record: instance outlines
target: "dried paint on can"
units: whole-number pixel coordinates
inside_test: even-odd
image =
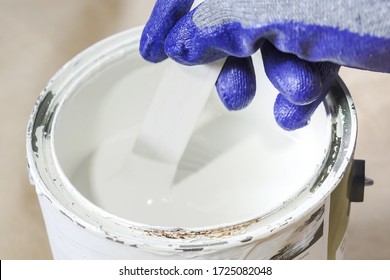
[[[263,74],[258,75],[261,88],[251,107],[241,112],[227,112],[217,100],[216,94],[210,98],[180,164],[175,180],[180,187],[174,190],[176,199],[169,209],[158,207],[148,212],[148,206],[137,187],[105,200],[105,196],[97,197],[95,186],[109,188],[101,179],[110,168],[118,168],[126,153],[123,149],[136,133],[157,86],[159,74],[170,62],[153,65],[143,61],[137,51],[141,29],[137,28],[111,37],[96,44],[73,59],[54,76],[38,99],[29,122],[27,138],[27,149],[30,174],[38,195],[46,225],[54,258],[127,259],[286,259],[300,258],[319,259],[336,258],[347,228],[353,159],[357,128],[356,115],[351,97],[339,78],[309,126],[297,132],[285,132],[278,128],[272,117],[272,104],[275,93]],[[130,200],[135,206],[137,201],[144,201],[132,209],[125,204]]]

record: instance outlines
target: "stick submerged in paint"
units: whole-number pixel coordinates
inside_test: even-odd
[[[220,71],[223,65],[223,61],[219,61],[213,64],[191,67],[180,65],[174,62],[170,61],[164,73],[161,81],[147,113],[128,160],[126,169],[129,173],[126,175],[128,182],[141,182],[145,187],[158,188],[155,194],[168,194],[174,179],[178,164],[193,132],[199,118],[214,86]],[[159,179],[159,187],[152,185],[156,183],[156,175]]]
[[[163,77],[146,115],[141,129],[133,149],[134,153],[155,160],[173,164],[177,164],[181,157],[195,127],[197,121],[207,101],[216,81],[224,61],[219,61],[212,64],[188,67],[169,61]]]
[[[121,166],[115,167],[116,162],[108,163],[105,159],[110,158],[109,154],[113,152],[109,147],[114,147],[107,144],[108,149],[102,147],[95,156],[94,166],[98,170],[102,169],[97,167],[109,164],[111,171],[99,172],[94,175],[95,182],[94,196],[97,201],[107,201],[113,193],[122,194],[115,196],[116,201],[109,202],[115,213],[125,213],[130,208],[135,209],[145,209],[145,206],[151,207],[157,211],[166,208],[172,199],[171,190],[179,161],[189,141],[198,120],[211,93],[223,64],[223,59],[211,65],[206,65],[191,67],[180,65],[174,62],[169,62],[154,96],[138,135],[128,145],[135,144],[125,157]],[[133,200],[130,207],[125,201],[136,194],[139,199]]]

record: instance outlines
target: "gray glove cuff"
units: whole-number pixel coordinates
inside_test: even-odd
[[[194,14],[193,20],[197,27],[202,28],[222,25],[234,22],[239,22],[245,28],[254,28],[271,24],[289,22],[300,22],[309,25],[325,26],[337,28],[341,30],[345,30],[362,35],[369,35],[377,37],[386,38],[390,38],[390,1],[382,0],[329,0],[325,1],[311,0],[224,0],[206,0],[198,9]]]

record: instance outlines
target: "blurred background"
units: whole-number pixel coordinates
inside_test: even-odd
[[[0,259],[52,259],[44,225],[34,188],[29,183],[26,169],[25,134],[28,118],[38,95],[49,79],[65,62],[90,45],[110,35],[145,23],[154,4],[152,0],[0,0],[0,166]],[[346,259],[390,259],[390,133],[389,129],[390,111],[390,75],[342,68],[341,74],[355,101],[359,119],[359,132],[355,158],[366,160],[366,174],[375,180],[375,185],[366,189],[364,202],[352,204]]]

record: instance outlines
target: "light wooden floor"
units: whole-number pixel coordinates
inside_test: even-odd
[[[47,259],[51,257],[46,233],[34,190],[29,184],[26,172],[25,143],[25,131],[28,118],[37,96],[48,80],[64,63],[86,47],[107,36],[125,29],[142,24],[146,21],[154,1],[146,0],[61,0],[0,0],[0,166],[0,196],[2,200],[0,204],[0,259]],[[365,201],[360,204],[353,204],[349,232],[347,259],[390,259],[390,135],[389,129],[390,111],[390,75],[380,74],[342,68],[341,73],[354,98],[359,116],[359,132],[356,157],[367,160],[367,175],[375,179],[376,184],[366,191]]]

